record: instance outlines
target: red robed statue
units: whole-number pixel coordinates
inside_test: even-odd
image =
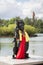
[[[17,27],[16,25],[14,36],[14,42],[13,55],[13,59],[22,59],[29,58],[29,53],[27,53],[27,51],[29,47],[29,37],[27,33],[24,29],[24,24],[23,20],[17,20],[16,23]]]

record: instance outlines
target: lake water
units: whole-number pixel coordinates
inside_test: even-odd
[[[31,37],[30,40],[29,44],[29,48],[27,52],[32,55],[34,55],[43,56],[43,34],[38,34],[38,37]],[[14,54],[13,53],[13,47],[14,43],[12,43],[14,39],[12,38],[0,38],[0,56],[5,56]]]

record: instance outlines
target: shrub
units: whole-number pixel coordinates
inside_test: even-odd
[[[7,28],[6,26],[0,27],[0,36],[14,36],[14,32],[15,30],[16,24],[9,24]],[[39,32],[37,31],[39,30],[34,27],[30,25],[25,25],[24,27],[28,34],[31,35],[35,34],[37,32]]]
[[[38,30],[34,27],[30,25],[25,25],[25,29],[29,35],[35,34],[37,31]]]

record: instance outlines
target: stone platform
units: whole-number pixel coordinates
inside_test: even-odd
[[[39,56],[35,56],[31,55],[30,58],[26,59],[12,59],[12,56],[0,56],[0,65],[38,65],[42,64],[43,65],[43,57]]]

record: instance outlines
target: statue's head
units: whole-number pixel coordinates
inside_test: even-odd
[[[16,23],[19,29],[19,30],[23,31],[24,29],[24,24],[23,20],[18,20],[17,23]]]

